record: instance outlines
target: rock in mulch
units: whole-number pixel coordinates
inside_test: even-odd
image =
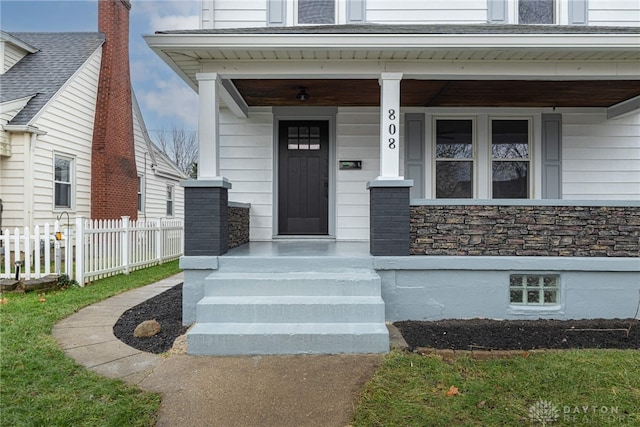
[[[159,323],[154,319],[152,320],[147,320],[139,324],[135,329],[133,333],[134,337],[142,338],[146,338],[151,337],[156,335],[161,332],[161,327]]]

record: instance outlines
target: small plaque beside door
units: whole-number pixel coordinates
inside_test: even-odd
[[[339,163],[339,169],[342,170],[358,170],[362,169],[362,161],[360,160],[340,160]]]

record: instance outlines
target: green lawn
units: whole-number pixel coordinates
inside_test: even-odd
[[[122,292],[154,282],[179,272],[177,260],[162,265],[134,272],[128,275],[119,275],[93,282],[90,286],[45,293],[3,294],[0,312],[0,426],[153,426],[160,404],[160,395],[145,392],[117,380],[106,379],[85,369],[64,355],[51,335],[52,327],[60,320],[83,307]]]
[[[576,350],[571,351],[553,351],[503,360],[477,361],[464,356],[447,362],[436,356],[427,357],[395,351],[387,356],[383,365],[365,388],[356,411],[354,426],[490,426],[545,425],[541,420],[548,419],[547,425],[556,426],[612,425],[619,426],[640,426],[640,350]],[[446,396],[451,386],[456,386],[460,394]],[[553,407],[544,410],[540,401],[549,402]]]

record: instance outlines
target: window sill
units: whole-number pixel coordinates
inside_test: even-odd
[[[508,307],[508,312],[512,314],[530,314],[553,313],[559,313],[563,311],[563,304],[535,305],[518,305],[510,304]]]

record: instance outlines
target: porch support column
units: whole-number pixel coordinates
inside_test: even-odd
[[[379,81],[381,86],[380,128],[380,176],[367,184],[370,194],[370,254],[376,256],[409,256],[410,243],[409,239],[410,223],[410,189],[413,185],[413,180],[406,180],[400,175],[399,136],[400,112],[400,84],[402,77],[402,73],[382,73]]]
[[[215,73],[197,73],[199,87],[199,142],[198,179],[185,181],[180,184],[185,188],[185,245],[184,252],[185,258],[194,257],[210,257],[222,255],[228,251],[228,191],[231,187],[231,183],[225,178],[220,176],[219,161],[219,76]]]
[[[198,81],[199,91],[199,113],[198,122],[199,150],[197,170],[197,176],[198,180],[214,179],[219,179],[219,103],[220,79],[217,73],[197,73],[196,77]]]
[[[400,142],[399,138],[400,122],[400,84],[402,77],[402,73],[382,73],[379,82],[381,87],[380,130],[380,176],[376,179],[381,180],[401,180],[405,177],[400,176],[400,161],[399,150]]]

